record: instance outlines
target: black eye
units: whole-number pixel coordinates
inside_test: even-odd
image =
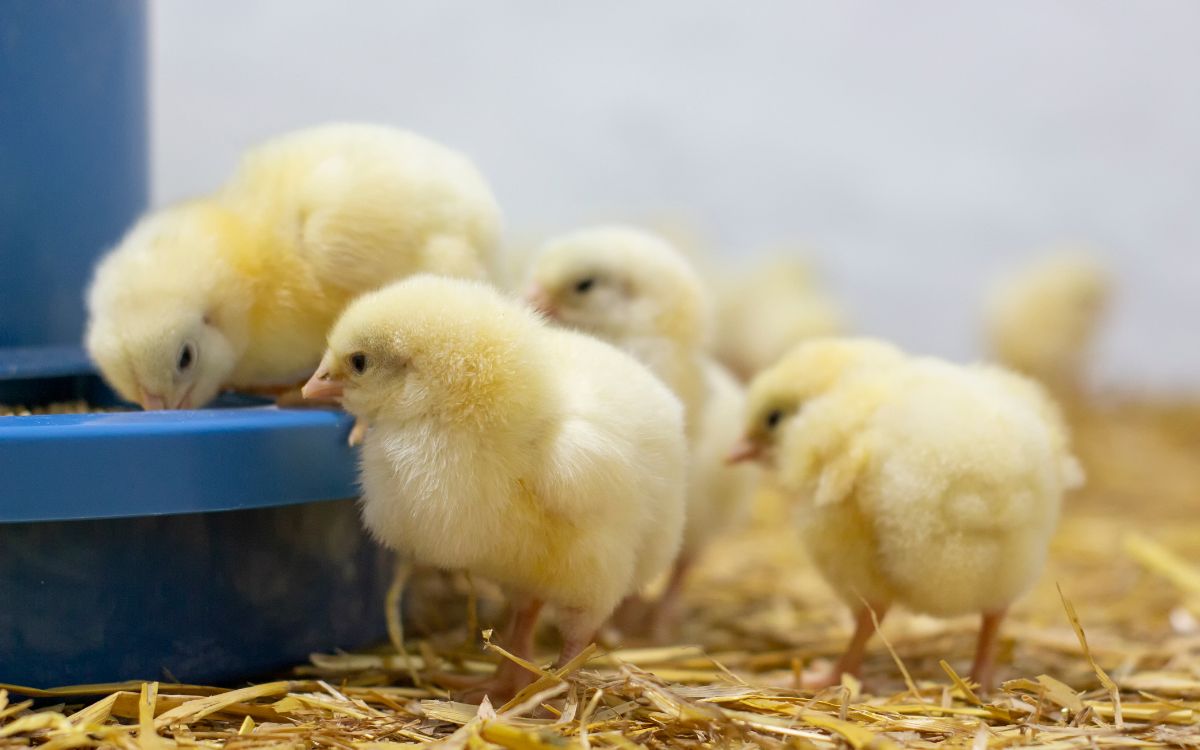
[[[784,416],[782,410],[776,409],[767,414],[765,422],[768,429],[772,429],[776,428]]]
[[[579,281],[575,284],[575,291],[578,293],[586,293],[594,287],[595,283],[595,278],[586,278]]]
[[[181,372],[188,370],[194,362],[196,357],[195,352],[195,347],[190,343],[185,343],[180,350],[177,365],[177,370]]]
[[[364,372],[367,364],[367,356],[363,353],[359,352],[351,355],[349,360],[352,367],[356,373],[361,374]]]

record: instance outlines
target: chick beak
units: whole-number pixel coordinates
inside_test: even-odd
[[[533,284],[526,290],[525,299],[529,306],[544,316],[552,319],[557,317],[557,311],[548,293],[539,284]]]
[[[157,410],[162,410],[166,409],[166,403],[163,397],[143,390],[141,393],[140,404],[144,410],[148,411]]]
[[[306,399],[336,399],[342,397],[344,389],[343,381],[333,376],[332,357],[327,353],[314,373],[301,390],[302,396]]]
[[[726,458],[726,463],[731,465],[760,459],[763,453],[764,447],[761,442],[748,437],[744,437],[734,446]]]

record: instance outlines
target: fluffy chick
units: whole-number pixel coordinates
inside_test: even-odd
[[[638,358],[665,382],[684,403],[690,454],[687,488],[687,519],[681,552],[650,625],[659,635],[677,619],[680,597],[687,570],[715,535],[737,523],[757,487],[757,472],[725,463],[723,456],[740,431],[745,395],[737,381],[705,352],[711,323],[710,303],[697,273],[674,247],[656,235],[632,227],[604,226],[579,230],[547,242],[533,264],[527,285],[527,299],[547,316],[567,326],[601,337]]]
[[[504,586],[513,596],[513,618],[502,640],[520,657],[531,658],[533,629],[543,602],[558,606],[563,640],[560,663],[579,653],[617,604],[664,571],[677,554],[682,530],[685,453],[682,406],[667,388],[633,358],[594,338],[546,325],[539,315],[482,283],[422,275],[365,295],[350,305],[331,331],[326,355],[304,390],[306,395],[341,398],[347,411],[372,423],[361,454],[362,512],[366,526],[379,541],[422,564],[466,571]],[[493,698],[510,694],[532,677],[507,660],[485,688]]]
[[[785,493],[800,500],[801,534],[818,568],[841,598],[856,611],[856,633],[829,681],[860,670],[865,646],[874,629],[872,609],[880,619],[894,603],[939,617],[979,612],[983,617],[972,675],[985,688],[991,683],[998,627],[1009,605],[1030,586],[1042,568],[1064,491],[1080,484],[1083,476],[1070,452],[1066,427],[1055,405],[1040,387],[1019,375],[988,366],[960,366],[930,358],[907,358],[890,346],[867,340],[828,340],[803,344],[784,361],[791,375],[772,369],[759,376],[751,386],[750,436],[766,428],[775,438],[775,480]]]
[[[840,334],[845,328],[843,313],[835,301],[820,288],[810,267],[796,258],[778,257],[741,276],[734,275],[727,281],[717,280],[716,332],[713,347],[717,358],[739,377],[746,380],[773,364],[798,343],[808,339]]]
[[[471,277],[486,277],[499,232],[500,213],[485,180],[464,156],[418,135],[380,125],[327,125],[283,135],[247,153],[231,181],[209,197],[156,211],[141,219],[98,265],[87,296],[89,314],[86,347],[107,380],[124,397],[148,409],[200,407],[224,388],[287,390],[301,384],[319,361],[328,329],[350,299],[387,282],[421,271]]]
[[[997,283],[990,292],[985,311],[987,337],[992,355],[1002,363],[1039,380],[1058,391],[1067,391],[1079,385],[1083,368],[1109,295],[1111,283],[1107,271],[1093,260],[1083,255],[1062,255],[1044,259],[1013,276]]]

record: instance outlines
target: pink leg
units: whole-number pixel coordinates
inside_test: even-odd
[[[830,674],[822,678],[807,681],[806,687],[817,689],[839,684],[843,674],[848,674],[856,677],[860,676],[866,647],[875,632],[875,625],[872,616],[872,609],[881,624],[890,605],[874,605],[870,607],[864,606],[855,612],[855,629],[849,644]]]
[[[680,555],[672,568],[665,590],[654,608],[650,618],[649,630],[655,640],[664,641],[677,626],[680,618],[684,585],[694,559],[689,555]]]
[[[503,703],[536,679],[535,675],[516,663],[504,658],[493,675],[485,680],[468,683],[471,687],[460,696],[463,701],[477,703],[486,695],[495,703]],[[533,661],[534,635],[543,602],[536,599],[514,601],[509,623],[505,627],[500,645],[514,655],[528,661]],[[453,685],[454,680],[442,680],[447,684]]]
[[[591,613],[576,609],[564,609],[560,614],[560,623],[559,628],[562,638],[562,648],[554,667],[561,667],[578,655],[591,644],[594,640],[601,621]]]
[[[1006,609],[993,612],[984,612],[982,616],[975,657],[971,675],[972,680],[979,684],[983,692],[989,692],[992,687],[999,630],[1006,613]]]
[[[881,606],[863,607],[856,612],[855,625],[855,630],[850,643],[839,661],[836,669],[838,679],[843,674],[849,674],[856,677],[860,675],[866,647],[869,641],[875,632],[875,623],[870,610],[874,609],[875,617],[881,623],[888,609],[887,605]]]
[[[623,635],[636,633],[644,629],[644,623],[647,616],[647,602],[638,594],[631,594],[623,599],[612,616],[610,621]]]

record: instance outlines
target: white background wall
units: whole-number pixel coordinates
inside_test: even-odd
[[[978,351],[978,297],[989,280],[1055,241],[1091,242],[1119,274],[1120,295],[1102,344],[1100,378],[1129,386],[1200,387],[1200,352],[1194,332],[1200,311],[1200,2],[1178,1],[838,2],[666,0],[642,3],[567,3],[554,0],[350,2],[212,0],[159,2],[153,19],[154,175],[157,202],[205,192],[228,175],[240,150],[281,130],[336,119],[378,120],[407,126],[467,151],[493,182],[514,233],[563,229],[582,221],[668,216],[691,222],[727,253],[748,253],[771,241],[808,243],[862,330],[894,338],[915,349],[964,358]]]

